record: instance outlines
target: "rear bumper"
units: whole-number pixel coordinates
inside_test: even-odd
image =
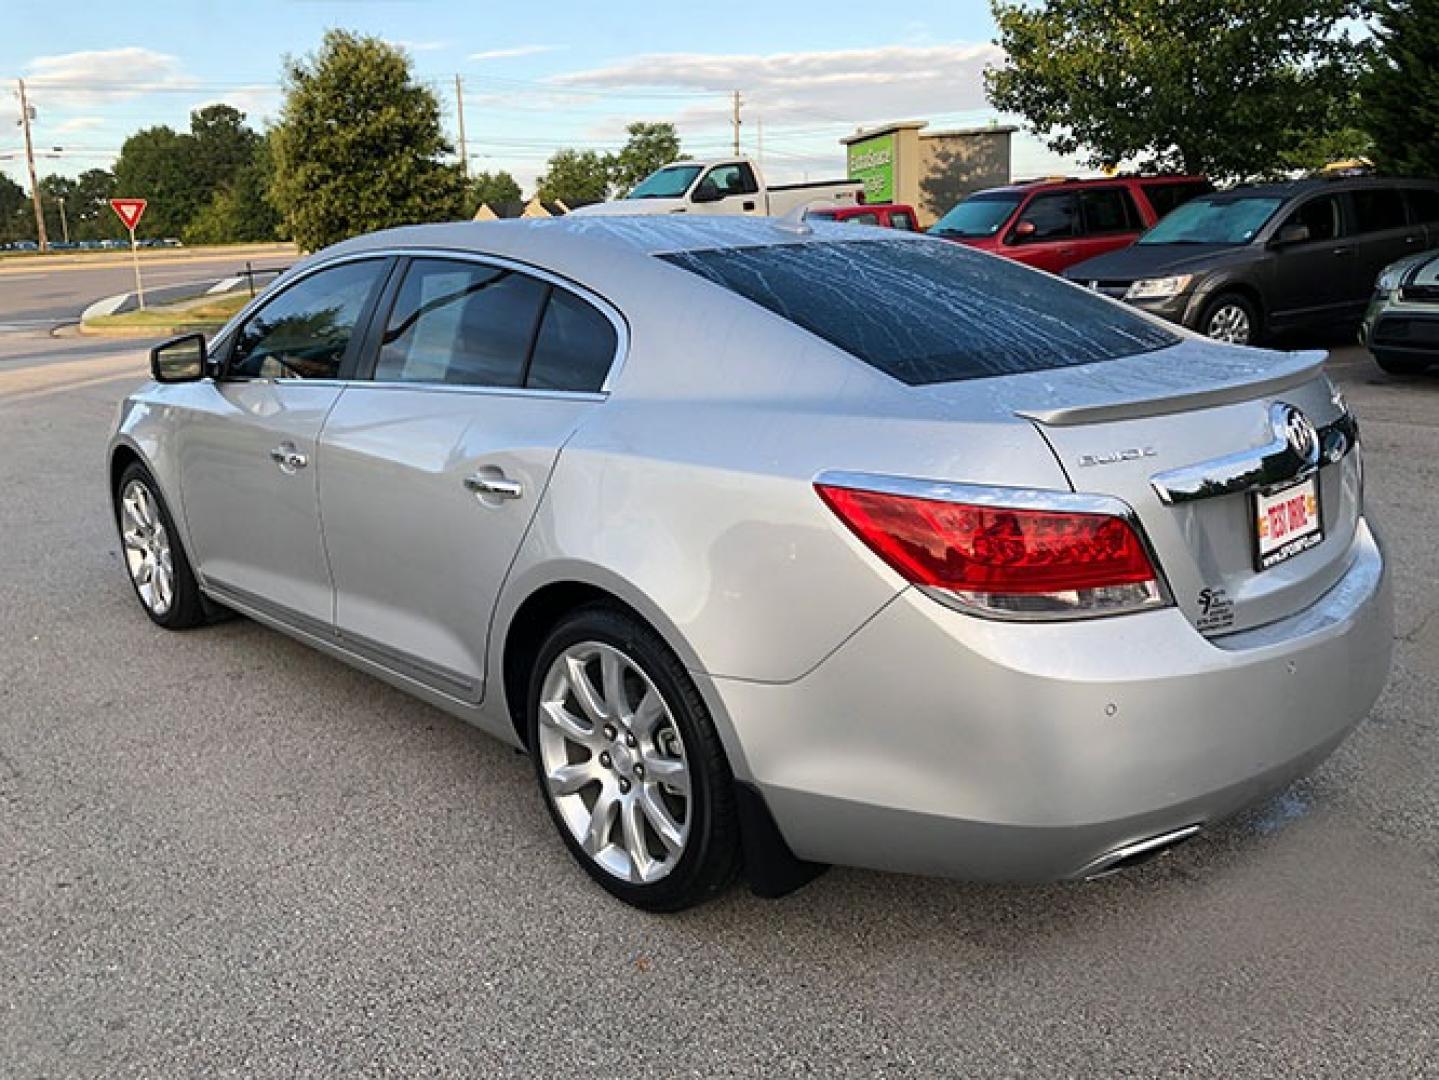
[[[1360,525],[1346,577],[1310,608],[1278,623],[1217,640],[1202,638],[1177,609],[1093,621],[1036,625],[988,622],[954,612],[909,589],[816,669],[793,684],[765,684],[719,679],[714,682],[753,778],[791,849],[804,860],[985,880],[1040,881],[1079,875],[1113,849],[1186,826],[1213,822],[1282,786],[1321,762],[1368,712],[1387,678],[1392,644],[1392,598],[1381,549],[1366,524]]]

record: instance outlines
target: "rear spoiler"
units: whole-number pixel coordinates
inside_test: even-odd
[[[1195,409],[1219,406],[1276,394],[1308,382],[1320,372],[1328,354],[1320,349],[1283,354],[1269,371],[1196,389],[1186,389],[1173,393],[1131,400],[1111,401],[1035,410],[1015,410],[1016,416],[1050,426],[1073,426],[1166,415]]]

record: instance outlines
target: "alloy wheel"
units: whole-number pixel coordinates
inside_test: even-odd
[[[1238,304],[1225,304],[1215,310],[1210,317],[1206,331],[1207,337],[1222,342],[1243,345],[1249,342],[1251,335],[1251,322],[1249,314]]]
[[[613,877],[632,884],[648,884],[666,877],[680,861],[689,838],[692,814],[691,777],[681,736],[668,704],[640,665],[615,647],[599,641],[585,641],[570,646],[557,656],[546,672],[539,701],[538,746],[544,784],[559,816],[586,857]]]
[[[121,492],[121,534],[127,567],[142,602],[151,614],[162,617],[168,613],[174,601],[175,589],[175,576],[170,539],[161,516],[156,498],[147,486],[139,480],[131,479]]]

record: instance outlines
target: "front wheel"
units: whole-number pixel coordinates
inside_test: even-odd
[[[123,471],[114,493],[114,505],[126,568],[137,597],[149,618],[164,628],[177,630],[198,626],[208,621],[201,593],[169,511],[150,472],[135,461]]]
[[[1257,306],[1248,298],[1239,293],[1230,292],[1217,295],[1205,307],[1199,320],[1198,329],[1206,336],[1214,340],[1229,344],[1242,345],[1257,345],[1261,337],[1260,317]]]
[[[584,607],[561,621],[541,649],[532,676],[528,703],[529,745],[539,784],[551,817],[574,858],[607,892],[632,905],[650,911],[678,911],[712,896],[728,884],[738,870],[740,850],[732,776],[708,710],[680,661],[650,628],[616,607]]]

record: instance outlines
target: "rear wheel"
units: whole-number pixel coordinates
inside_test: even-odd
[[[1260,318],[1257,307],[1250,299],[1240,293],[1228,292],[1216,296],[1205,306],[1199,321],[1198,328],[1205,336],[1224,343],[1240,345],[1257,345],[1261,336]]]
[[[1420,374],[1427,370],[1431,365],[1431,361],[1408,358],[1403,358],[1380,352],[1372,352],[1375,361],[1382,370],[1389,374],[1399,376],[1410,376]]]
[[[740,850],[731,773],[708,711],[682,664],[651,629],[619,609],[589,606],[570,615],[556,627],[540,651],[531,679],[528,715],[531,756],[549,812],[572,855],[600,885],[621,900],[649,911],[676,911],[702,901],[725,887],[738,870]]]
[[[200,590],[182,546],[171,515],[150,473],[135,461],[123,471],[114,494],[114,505],[127,572],[142,607],[151,620],[164,628],[178,630],[200,625],[208,621]]]

